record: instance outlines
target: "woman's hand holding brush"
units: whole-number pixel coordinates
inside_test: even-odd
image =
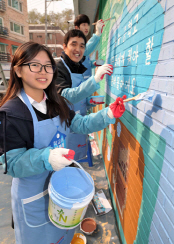
[[[107,113],[108,115],[111,119],[116,118],[118,118],[122,116],[125,111],[124,101],[122,100],[126,99],[126,95],[123,95],[122,99],[121,97],[118,97],[115,102],[109,105],[108,113]]]

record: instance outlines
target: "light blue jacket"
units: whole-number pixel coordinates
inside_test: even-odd
[[[8,174],[12,176],[12,177],[16,177],[21,178],[43,173],[45,170],[51,171],[53,170],[48,160],[50,152],[51,147],[46,147],[48,148],[40,149],[32,148],[28,150],[25,148],[14,149],[9,151],[6,153],[8,165]],[[114,124],[116,119],[110,119],[107,114],[108,108],[106,108],[96,113],[92,113],[89,115],[83,116],[76,114],[71,123],[70,129],[75,133],[84,134],[88,134],[94,132],[99,131],[105,128],[110,124]],[[0,158],[0,160],[5,166],[4,156],[3,154]]]
[[[90,78],[83,82],[77,87],[71,88],[66,88],[62,90],[61,96],[65,97],[68,100],[73,104],[74,104],[92,95],[95,91],[99,89],[100,87],[99,83],[96,83],[96,82],[93,75]]]
[[[95,34],[93,34],[93,35],[89,40],[86,45],[86,50],[85,48],[84,56],[88,56],[89,55],[94,51],[100,40],[100,36],[98,36]]]
[[[82,64],[88,69],[83,73],[83,75],[85,80],[87,80],[92,74],[92,70],[90,69],[96,66],[93,65],[94,59],[92,62],[89,55],[94,51],[99,42],[100,38],[100,36],[98,36],[95,34],[93,34],[93,35],[87,43],[86,45],[85,54],[84,52],[85,59]]]

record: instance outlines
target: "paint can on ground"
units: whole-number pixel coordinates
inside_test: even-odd
[[[61,170],[54,173],[51,178],[48,189],[49,197],[49,201],[48,214],[51,222],[57,227],[63,229],[72,229],[79,225],[83,219],[87,209],[88,205],[92,199],[94,195],[95,188],[94,186],[94,182],[91,176],[85,171],[84,171],[82,167],[78,168],[74,167],[66,167]]]
[[[97,226],[96,221],[92,218],[86,218],[84,219],[83,219],[80,225],[80,230],[84,232],[85,234],[90,235],[95,231]]]
[[[73,239],[72,239],[70,244],[86,244],[87,242],[87,240],[85,236],[81,233],[75,233],[73,237]]]

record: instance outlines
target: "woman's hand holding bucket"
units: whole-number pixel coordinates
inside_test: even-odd
[[[50,153],[49,158],[48,160],[52,167],[54,171],[58,171],[71,164],[72,164],[72,161],[70,160],[74,159],[75,152],[73,150],[62,148],[56,148],[54,149],[50,149]]]

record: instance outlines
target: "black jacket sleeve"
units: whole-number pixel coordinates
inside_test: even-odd
[[[70,74],[68,70],[63,63],[61,59],[57,64],[57,68],[58,74],[56,80],[56,85],[57,91],[60,95],[62,91],[62,90],[66,88],[70,88],[72,87],[72,83]]]
[[[29,110],[25,104],[20,100],[21,99],[17,97],[13,99],[6,102],[0,109],[0,155],[4,153],[4,141],[6,145],[6,152],[13,149],[24,148],[29,149],[34,147],[34,133],[33,122],[31,114]],[[43,114],[34,108],[35,111],[39,122],[40,121],[50,118],[47,115]],[[6,133],[5,138],[3,138],[4,132],[4,130],[2,122],[3,116],[2,116],[5,112],[6,114],[6,118],[5,122],[6,126]],[[70,119],[70,125],[76,113],[72,110],[69,111]]]

